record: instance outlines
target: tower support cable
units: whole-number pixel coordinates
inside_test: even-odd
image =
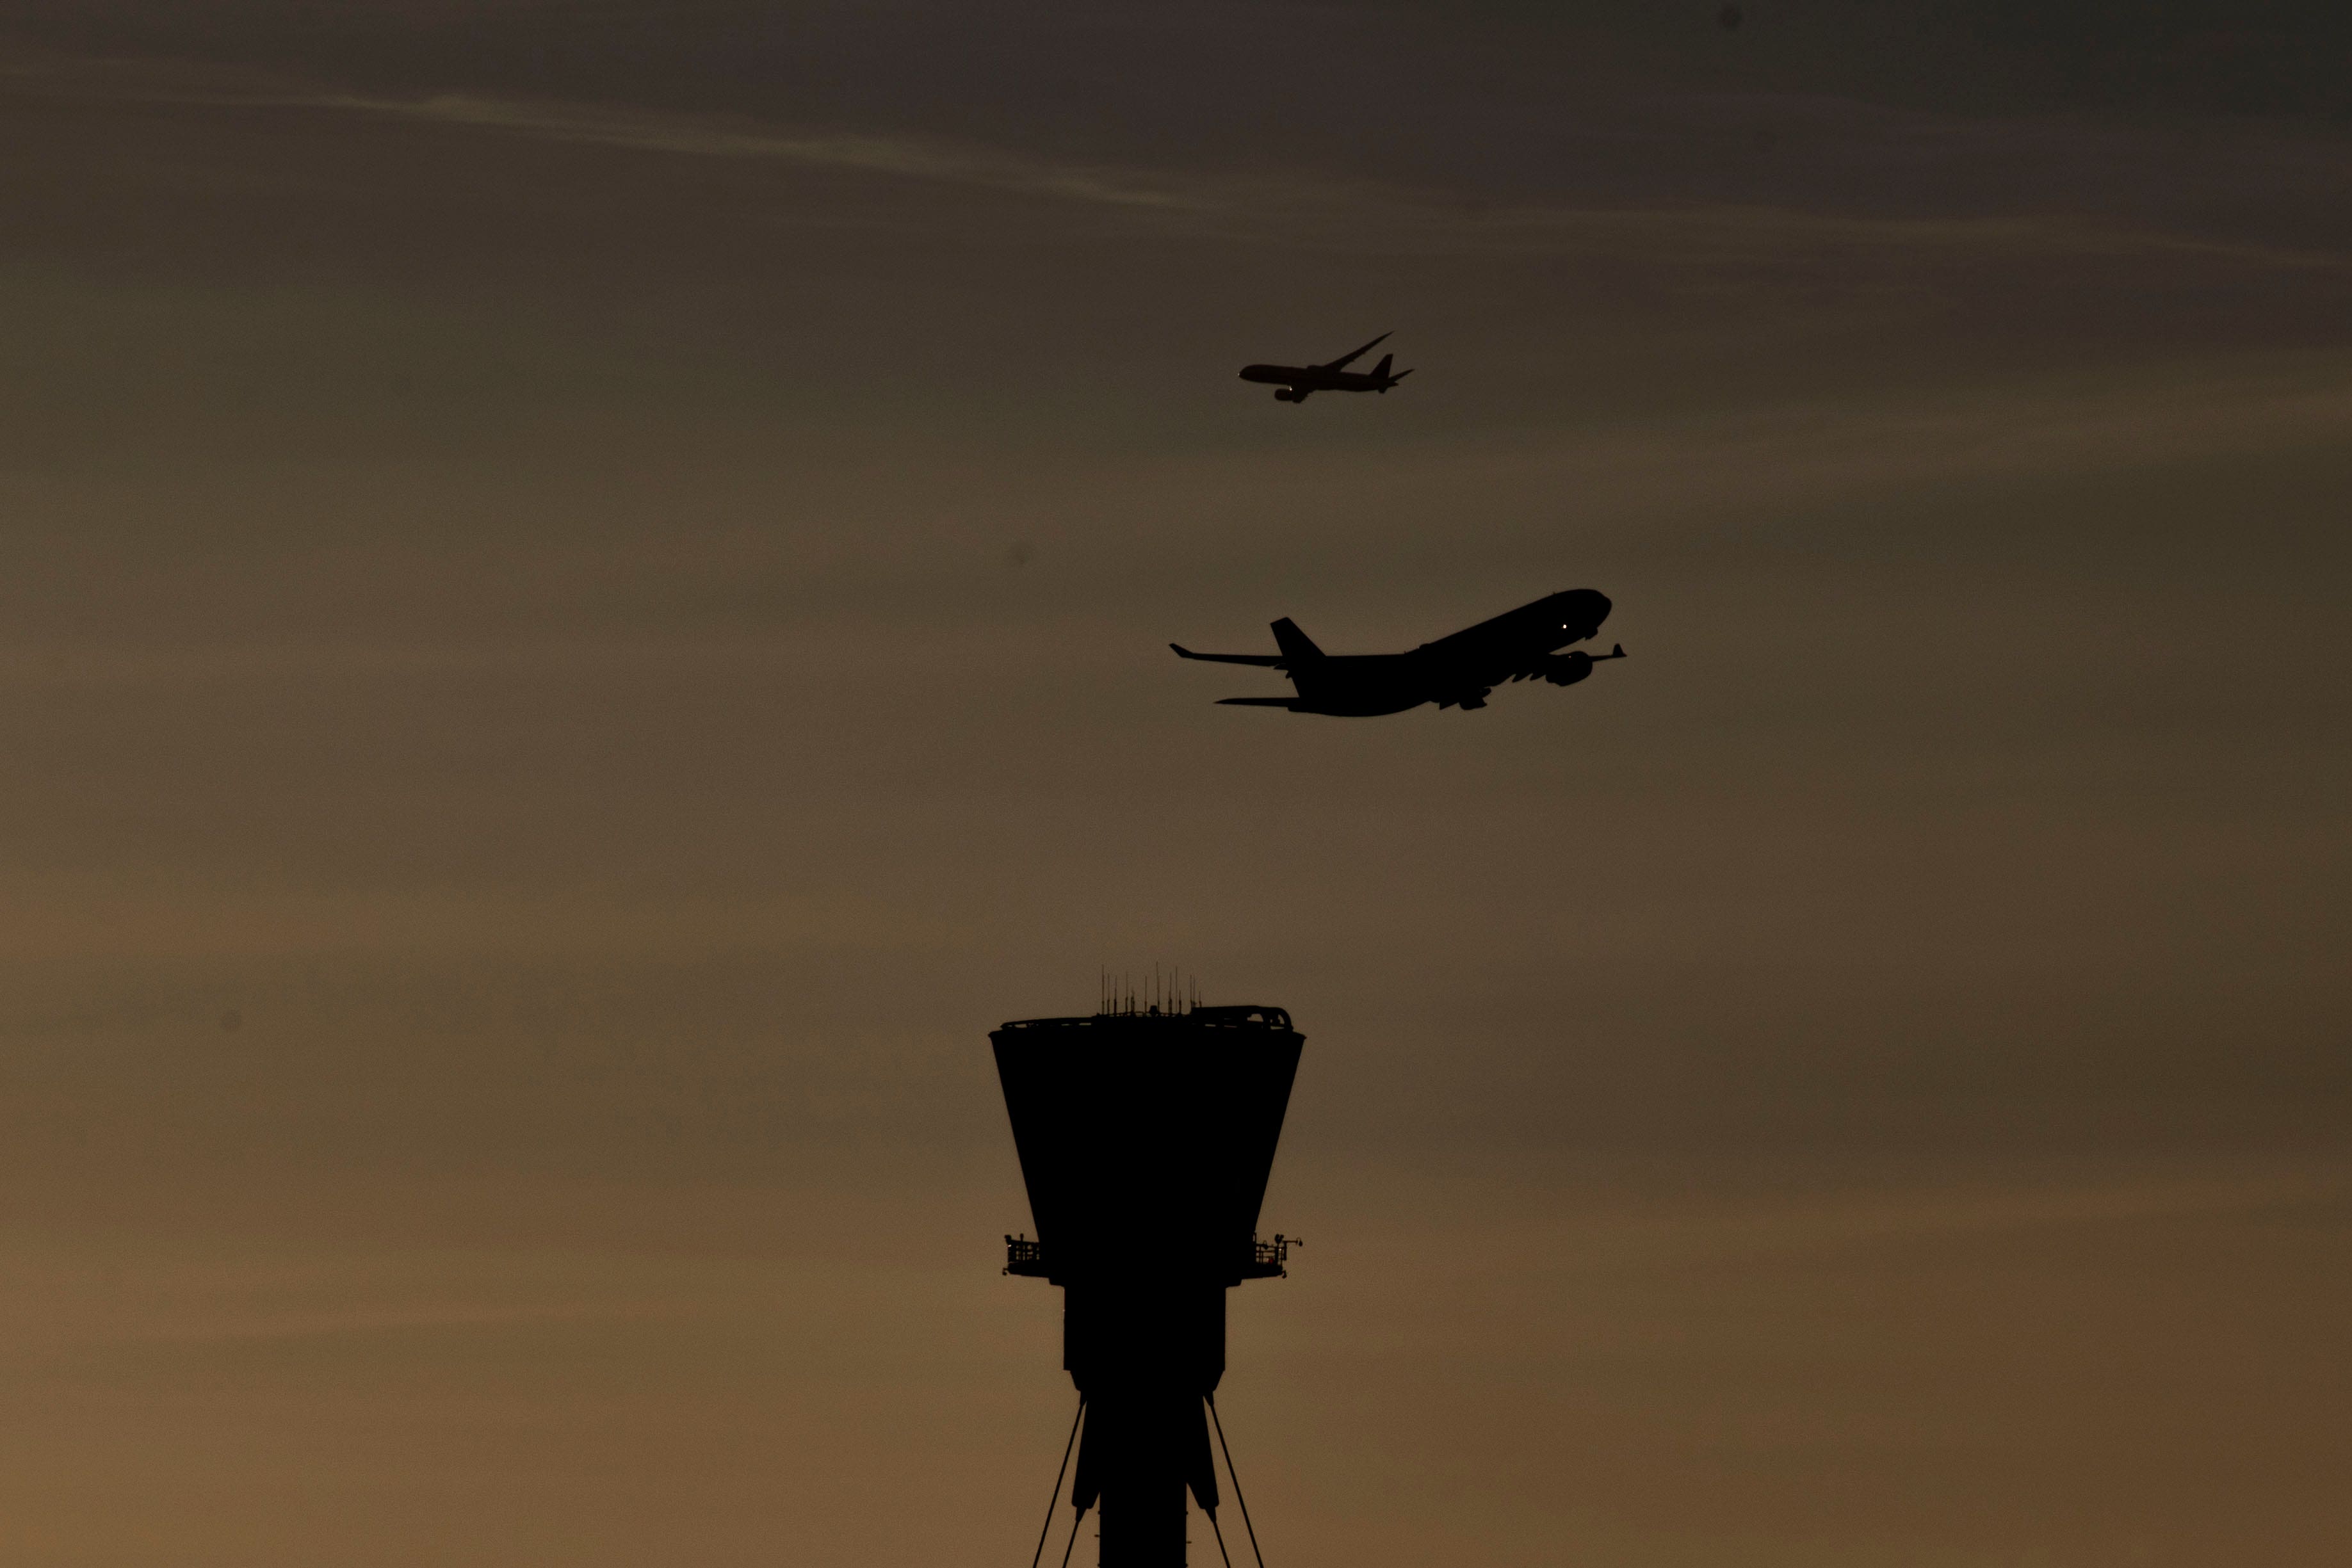
[[[1232,1482],[1235,1500],[1241,1511],[1252,1549],[1259,1568],[1265,1568],[1262,1551],[1258,1543],[1246,1503],[1214,1404],[1213,1392],[1205,1396],[1204,1399],[1216,1432],[1220,1449],[1223,1454],[1227,1474]]]
[[[1072,1530],[1066,1547],[1062,1562],[1062,1568],[1067,1568],[1076,1536],[1080,1530],[1087,1509],[1083,1506],[1077,1506],[1075,1510]]]
[[[1212,1527],[1224,1568],[1232,1568],[1230,1555],[1223,1540],[1221,1528],[1213,1510],[1205,1511]]]
[[[1051,1523],[1084,1417],[1086,1406],[1086,1396],[1081,1393],[1066,1451],[1049,1498],[1048,1511],[1036,1549],[1033,1555],[1033,1568],[1040,1568],[1043,1552],[1050,1532]]]

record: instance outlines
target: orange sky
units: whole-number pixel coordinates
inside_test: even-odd
[[[388,4],[23,6],[0,61],[0,717],[11,737],[0,799],[0,1559],[25,1565],[1013,1562],[1032,1544],[1070,1408],[1050,1290],[996,1271],[1026,1212],[985,1042],[1000,1020],[1090,1008],[1098,972],[1181,963],[1213,1001],[1285,1005],[1308,1040],[1265,1226],[1309,1238],[1288,1279],[1236,1292],[1223,1410],[1265,1549],[1280,1566],[2333,1567],[2352,1552],[2347,859],[2346,505],[2352,472],[2352,149],[2303,55],[2343,40],[2286,10],[2221,50],[2182,3],[2096,49],[1985,3],[1934,35],[1811,7],[1652,7],[1638,25],[1405,6],[934,10]],[[1506,687],[1486,710],[1337,722],[1215,707],[1265,673],[1178,664],[1165,644],[1250,650],[1286,614],[1332,651],[1393,650],[1567,587],[1601,588],[1630,657],[1573,689]],[[1232,376],[1245,360],[1327,358],[1386,328],[1414,380],[1391,396],[1280,406]]]

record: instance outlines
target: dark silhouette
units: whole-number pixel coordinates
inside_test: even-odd
[[[1278,654],[1204,654],[1170,644],[1181,658],[1268,667],[1285,672],[1297,691],[1294,697],[1234,697],[1221,700],[1225,705],[1285,708],[1296,712],[1349,716],[1387,716],[1433,701],[1442,707],[1480,708],[1496,685],[1538,676],[1561,687],[1587,678],[1596,662],[1625,657],[1621,644],[1602,655],[1554,651],[1593,636],[1612,608],[1610,599],[1592,590],[1561,591],[1402,654],[1327,655],[1287,617],[1271,623]]]
[[[1250,364],[1239,372],[1244,381],[1276,385],[1276,401],[1302,403],[1313,392],[1323,391],[1385,392],[1412,372],[1409,370],[1391,374],[1393,355],[1384,355],[1370,372],[1349,371],[1344,368],[1391,335],[1384,333],[1360,348],[1328,363],[1306,366]]]
[[[1099,1504],[1100,1563],[1122,1568],[1182,1568],[1186,1548],[1186,1491],[1214,1521],[1220,1496],[1204,1410],[1224,1371],[1224,1291],[1246,1280],[1282,1276],[1291,1239],[1258,1241],[1255,1230],[1304,1040],[1280,1008],[1186,1006],[1112,1005],[1095,1016],[1007,1022],[991,1037],[1038,1238],[1007,1238],[1007,1273],[1045,1278],[1064,1289],[1065,1364],[1081,1396],[1071,1540],[1086,1511]]]

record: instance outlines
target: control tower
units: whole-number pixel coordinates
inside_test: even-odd
[[[1064,1290],[1064,1363],[1080,1394],[1084,1427],[1070,1500],[1078,1519],[1099,1506],[1100,1568],[1181,1568],[1185,1562],[1187,1490],[1213,1521],[1219,1497],[1204,1407],[1224,1372],[1225,1291],[1246,1280],[1282,1276],[1290,1239],[1259,1241],[1255,1228],[1303,1044],[1285,1010],[1271,1007],[1137,1006],[1125,1001],[1093,1016],[1009,1021],[991,1036],[1038,1239],[1008,1238],[1007,1273],[1045,1279]]]

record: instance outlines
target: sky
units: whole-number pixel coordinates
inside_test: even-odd
[[[1307,1241],[1286,1278],[1235,1291],[1222,1409],[1262,1542],[1281,1568],[1588,1563],[1613,1568],[2331,1568],[2352,1555],[2352,1078],[2346,589],[2352,575],[2352,21],[2318,5],[1788,0],[1640,5],[642,5],[615,0],[15,0],[0,16],[0,1557],[26,1566],[1011,1563],[1033,1545],[1072,1407],[1050,1288],[1002,1275],[1001,1236],[1031,1226],[985,1038],[1003,1019],[1090,1011],[1101,976],[1181,965],[1210,1001],[1287,1007],[1308,1042],[1263,1220]],[[1507,686],[1486,708],[1347,722],[1213,706],[1281,689],[1270,672],[1179,664],[1165,644],[1252,652],[1286,614],[1335,652],[1402,649],[1557,590],[1591,587],[1630,656],[1574,688]],[[1238,366],[1328,358],[1382,330],[1414,379],[1391,394],[1276,405]]]

